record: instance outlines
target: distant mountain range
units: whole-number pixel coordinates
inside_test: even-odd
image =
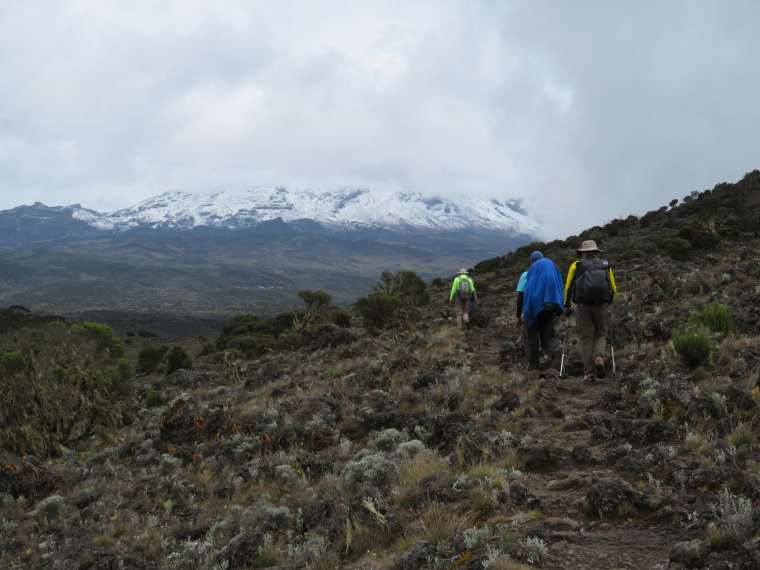
[[[45,312],[130,326],[156,326],[178,318],[215,327],[223,319],[245,311],[266,316],[303,305],[296,293],[303,289],[324,289],[332,295],[336,304],[345,305],[370,292],[383,271],[413,270],[426,279],[455,274],[458,268],[505,253],[534,240],[539,228],[519,201],[466,197],[447,199],[406,192],[383,192],[361,188],[289,190],[281,187],[250,188],[240,194],[167,192],[120,211],[104,214],[75,205],[49,207],[41,203],[0,211],[0,305],[18,304]]]
[[[312,231],[316,228],[314,222],[331,232],[371,228],[398,231],[413,229],[435,231],[485,230],[518,234],[533,234],[539,229],[518,200],[503,201],[465,196],[455,200],[424,196],[418,193],[373,191],[366,189],[316,190],[291,190],[281,187],[251,188],[237,195],[225,192],[205,193],[166,192],[128,208],[105,214],[76,205],[61,207],[49,207],[38,202],[31,206],[24,206],[0,212],[3,222],[21,217],[33,218],[35,223],[43,224],[50,220],[71,218],[101,231],[122,231],[138,228],[189,228],[202,226],[240,229],[279,219],[290,225]]]

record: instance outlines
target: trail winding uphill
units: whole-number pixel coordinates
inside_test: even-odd
[[[756,540],[729,554],[709,547],[705,539],[721,514],[721,486],[739,471],[729,466],[715,465],[687,443],[696,436],[685,428],[664,419],[668,404],[656,415],[643,411],[632,389],[642,381],[641,373],[627,373],[628,356],[617,359],[615,374],[609,361],[607,378],[584,384],[575,331],[568,331],[564,377],[546,361],[539,372],[526,372],[527,365],[514,357],[520,347],[519,330],[503,326],[501,335],[493,335],[493,328],[474,327],[463,334],[462,348],[472,352],[473,369],[483,374],[499,365],[505,393],[514,395],[516,420],[514,437],[522,478],[510,485],[512,500],[502,515],[526,536],[536,536],[545,542],[545,552],[532,561],[530,551],[516,549],[510,556],[545,568],[606,569],[755,568],[760,556],[760,542]],[[565,324],[558,321],[558,337],[561,347]]]

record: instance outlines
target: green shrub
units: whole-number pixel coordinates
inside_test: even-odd
[[[571,247],[567,240],[560,239],[556,239],[546,244],[546,250],[558,250],[567,249]]]
[[[691,316],[691,321],[696,324],[703,325],[713,332],[727,334],[730,330],[733,324],[733,317],[730,308],[717,302],[715,302],[704,310]]]
[[[421,306],[429,303],[429,296],[426,292],[427,285],[423,279],[418,276],[415,272],[406,270],[398,272],[394,274],[388,271],[383,271],[381,275],[381,283],[375,286],[375,291],[381,293],[388,295],[396,296],[402,299],[405,306]]]
[[[280,350],[287,350],[291,351],[296,349],[303,345],[305,338],[296,332],[288,330],[280,334],[276,341],[273,338],[271,343],[267,343],[266,347],[271,347]]]
[[[652,210],[640,217],[639,221],[642,228],[648,228],[656,221],[661,217],[661,213],[656,210]]]
[[[760,233],[760,211],[750,218],[748,223],[750,232],[751,231],[756,234]]]
[[[643,250],[637,249],[630,249],[632,250],[627,250],[620,253],[615,256],[615,261],[624,261],[638,259],[643,259],[648,255]]]
[[[705,539],[706,544],[713,550],[731,550],[739,548],[741,544],[737,539],[726,533],[720,532],[716,532]]]
[[[430,295],[426,292],[427,285],[424,280],[412,271],[402,271],[394,274],[388,271],[382,271],[381,283],[375,286],[375,292],[357,300],[355,307],[364,320],[365,328],[372,334],[376,334],[379,329],[397,326],[412,320],[419,314],[419,307],[430,304]]]
[[[164,346],[147,346],[140,351],[138,358],[138,367],[144,372],[149,374],[155,372],[165,355],[168,351],[168,347]]]
[[[215,341],[216,351],[224,351],[230,349],[242,351],[248,358],[254,358],[273,348],[278,337],[285,332],[296,333],[304,337],[298,343],[299,347],[303,345],[315,334],[316,328],[315,324],[321,319],[328,319],[329,311],[301,310],[283,312],[270,319],[265,319],[255,315],[245,314],[234,317],[224,324],[222,333]],[[286,345],[292,342],[292,338],[283,341]]]
[[[666,237],[657,241],[657,247],[662,250],[663,250],[672,258],[676,260],[684,260],[692,250],[692,246],[690,242],[685,239],[677,237]]]
[[[320,307],[324,305],[328,305],[332,301],[332,296],[322,290],[313,291],[309,290],[303,290],[296,293],[306,304],[307,308]]]
[[[702,224],[694,226],[686,224],[679,231],[679,237],[688,240],[694,249],[711,249],[717,246],[721,241],[721,237],[715,230],[712,224]]]
[[[490,282],[485,281],[478,279],[479,280],[473,279],[473,283],[475,290],[478,294],[484,294],[488,292],[490,288]]]
[[[373,332],[389,325],[394,319],[397,310],[401,304],[401,298],[382,293],[376,292],[370,294],[366,297],[361,297],[357,300],[356,305],[357,309],[363,318],[368,331]]]
[[[677,354],[684,358],[691,367],[708,361],[712,350],[711,342],[707,334],[702,331],[694,331],[681,334],[678,330],[674,330],[672,334],[672,339],[674,348]]]
[[[21,353],[13,351],[14,352],[3,352],[0,356],[0,370],[9,376],[15,375],[23,371],[27,366],[27,361]]]
[[[104,324],[91,322],[79,323],[78,322],[71,325],[71,332],[88,338],[96,344],[98,351],[104,351],[113,358],[121,357],[124,353],[124,345],[122,340],[115,336],[111,328]]]
[[[120,379],[125,381],[131,379],[135,374],[135,368],[132,364],[129,359],[122,357],[117,360],[116,367],[116,371]]]
[[[502,263],[502,258],[493,258],[482,261],[476,264],[473,268],[475,272],[479,273],[483,273],[495,271],[501,267]],[[432,281],[432,285],[438,286],[442,286],[444,283],[443,279],[437,278]]]
[[[155,390],[151,390],[146,393],[145,403],[146,407],[150,408],[155,407],[161,405],[163,400],[163,396],[162,392]]]
[[[333,313],[332,322],[336,325],[342,328],[346,328],[350,326],[351,320],[351,315],[343,310],[338,310]]]
[[[742,231],[742,223],[740,219],[736,217],[730,217],[716,221],[716,231],[721,238],[730,237],[735,237],[740,235]]]
[[[173,347],[169,352],[167,356],[167,367],[166,374],[169,375],[180,369],[190,370],[193,366],[192,361],[186,352],[180,347]]]
[[[254,358],[261,355],[268,350],[273,349],[276,343],[276,339],[272,335],[258,334],[248,334],[229,339],[224,346],[224,350],[237,350],[242,352],[249,358]]]
[[[266,320],[258,316],[250,314],[243,314],[234,317],[223,324],[222,336],[231,337],[253,332],[258,332],[265,328],[267,324]]]
[[[226,349],[228,350],[221,351],[214,354],[214,362],[232,362],[236,360],[243,360],[247,357],[242,351],[235,349]]]
[[[622,220],[616,219],[604,225],[604,229],[609,237],[614,237],[619,235],[622,224]]]
[[[111,346],[113,337],[109,327],[87,325],[45,325],[35,329],[24,329],[13,335],[14,350],[0,350],[0,449],[20,455],[31,453],[43,458],[57,455],[81,441],[96,435],[109,436],[122,427],[124,419],[130,415],[131,389],[127,364],[121,361],[114,366],[112,352],[101,348]]]
[[[256,358],[269,351],[285,351],[311,345],[317,338],[320,327],[328,323],[343,327],[350,327],[351,315],[339,307],[328,306],[331,298],[328,294],[321,290],[315,291],[304,290],[298,293],[309,308],[286,311],[268,319],[249,314],[239,315],[227,321],[223,326],[222,333],[215,341],[214,347],[217,352],[222,353],[232,350],[243,353],[247,358]],[[205,352],[211,350],[204,347]]]

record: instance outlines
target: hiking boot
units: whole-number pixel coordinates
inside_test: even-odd
[[[596,376],[601,379],[605,378],[606,374],[604,366],[604,360],[601,356],[597,356],[594,361]]]
[[[596,382],[596,376],[594,372],[586,372],[584,375],[584,382],[588,384],[592,384]]]

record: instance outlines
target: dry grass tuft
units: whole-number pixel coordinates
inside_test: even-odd
[[[457,512],[452,508],[441,505],[436,502],[419,511],[419,517],[406,527],[406,535],[398,544],[400,550],[404,551],[420,540],[427,541],[434,545],[452,538],[458,530],[471,526],[473,519]]]
[[[756,436],[755,430],[749,423],[739,423],[733,430],[726,435],[726,440],[737,449],[755,444]]]
[[[402,462],[400,468],[400,482],[398,488],[397,504],[402,507],[410,507],[415,503],[423,489],[419,484],[426,479],[440,473],[439,479],[443,480],[451,477],[446,460],[432,450],[424,449]]]
[[[493,560],[487,567],[490,570],[532,570],[533,567],[514,560],[505,555],[502,555]]]

